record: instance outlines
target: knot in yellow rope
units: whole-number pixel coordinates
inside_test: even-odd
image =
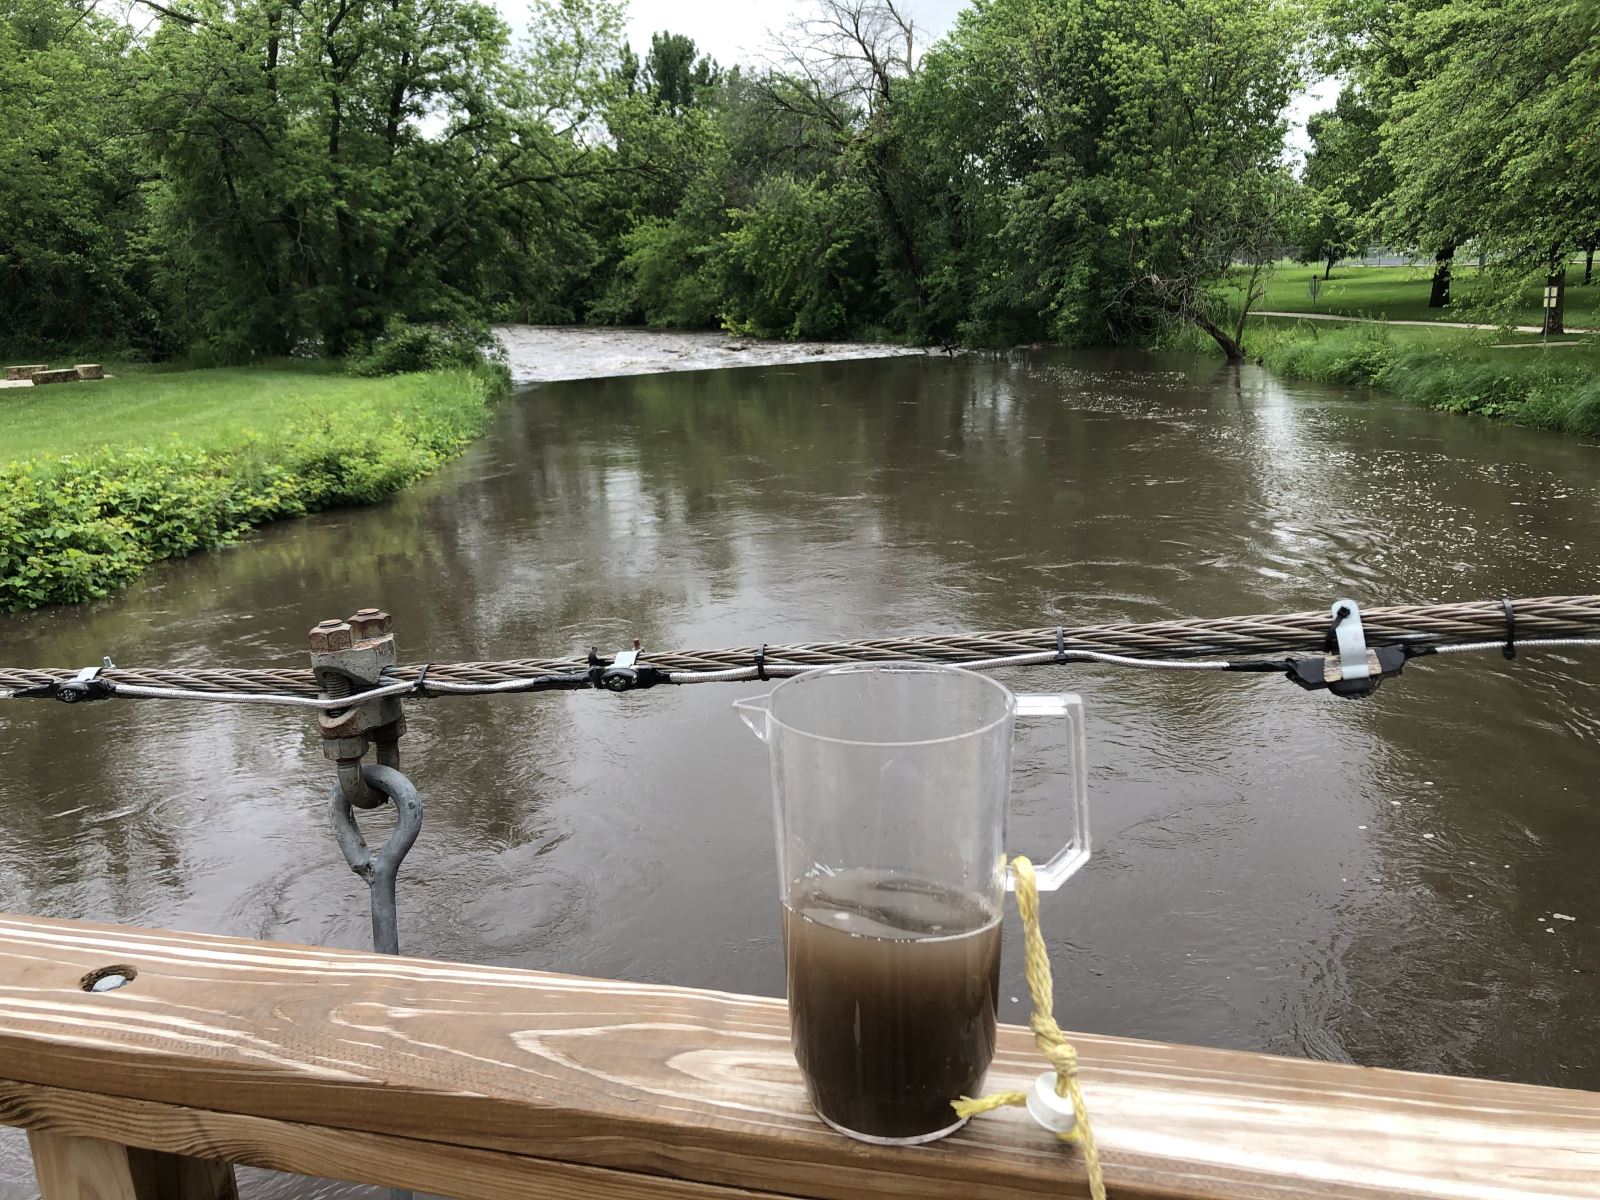
[[[1016,881],[1017,904],[1024,928],[1025,950],[1025,973],[1034,1010],[1028,1022],[1038,1048],[1056,1073],[1055,1094],[1071,1102],[1075,1119],[1073,1129],[1056,1134],[1062,1141],[1082,1145],[1092,1200],[1105,1200],[1106,1195],[1099,1158],[1078,1077],[1078,1056],[1053,1017],[1053,982],[1049,960],[1039,924],[1039,899],[1034,869],[1029,859],[1020,855],[1011,862]],[[1026,1092],[1003,1092],[976,1099],[965,1097],[951,1103],[958,1116],[969,1117],[1007,1106],[1026,1106],[1029,1098]]]

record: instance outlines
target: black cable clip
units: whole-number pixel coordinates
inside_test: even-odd
[[[1063,664],[1067,662],[1064,633],[1064,627],[1058,626],[1056,632],[1056,664]]]
[[[101,666],[83,668],[72,680],[58,681],[17,691],[12,694],[17,698],[51,698],[69,704],[107,699],[116,695],[115,685],[111,681],[100,679],[99,675],[102,670],[115,666],[108,655],[103,658]]]
[[[765,682],[770,678],[766,672],[766,664],[767,644],[763,642],[754,659],[758,680]]]
[[[434,664],[429,661],[422,666],[414,683],[410,694],[414,695],[420,698],[429,698],[429,694],[426,689],[426,680],[429,672]]]
[[[591,653],[591,679],[594,679],[598,669],[598,682],[594,685],[612,692],[621,692],[652,687],[658,684],[670,682],[668,674],[660,668],[640,662],[642,652],[640,639],[633,639],[633,649],[617,653],[609,666],[600,668],[598,659]]]
[[[1515,609],[1512,600],[1508,598],[1501,598],[1506,622],[1506,640],[1502,651],[1504,659],[1509,660],[1515,659],[1516,655],[1515,639],[1516,633]]]
[[[1400,674],[1409,655],[1405,646],[1369,647],[1366,641],[1359,608],[1353,600],[1340,599],[1331,608],[1331,623],[1325,639],[1323,656],[1288,660],[1286,675],[1306,690],[1328,689],[1332,694],[1346,698],[1364,697],[1374,692],[1385,678]]]

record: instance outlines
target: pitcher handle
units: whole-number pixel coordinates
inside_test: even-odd
[[[1070,840],[1045,863],[1035,869],[1040,891],[1054,891],[1088,862],[1090,855],[1090,845],[1085,738],[1082,699],[1076,694],[1016,695],[1016,717],[1021,718],[1041,717],[1065,719],[1070,762],[1068,776],[1073,827]],[[1007,890],[1014,890],[1014,876],[1007,870]]]

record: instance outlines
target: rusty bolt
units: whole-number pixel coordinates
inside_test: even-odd
[[[324,621],[310,631],[310,643],[312,652],[328,652],[347,649],[351,647],[353,639],[351,627],[344,621]]]
[[[375,608],[365,608],[360,610],[350,618],[348,622],[356,639],[368,639],[382,637],[392,632],[392,622],[388,613]]]

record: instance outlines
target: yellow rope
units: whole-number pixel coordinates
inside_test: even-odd
[[[1017,904],[1023,924],[1025,944],[1025,973],[1034,1008],[1029,1022],[1038,1048],[1057,1073],[1056,1094],[1072,1102],[1076,1120],[1073,1130],[1057,1135],[1061,1140],[1082,1145],[1089,1186],[1093,1200],[1105,1200],[1106,1195],[1100,1162],[1078,1078],[1078,1056],[1053,1018],[1053,984],[1049,960],[1039,924],[1039,898],[1033,865],[1027,857],[1017,856],[1012,863],[1016,881]],[[965,1097],[951,1103],[959,1117],[971,1117],[1003,1107],[1027,1105],[1026,1092],[1003,1092],[976,1099]]]

